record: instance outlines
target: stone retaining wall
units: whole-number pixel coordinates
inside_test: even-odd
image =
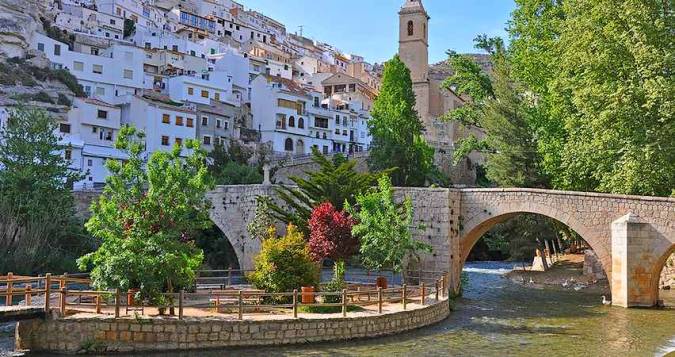
[[[449,315],[449,305],[446,299],[438,303],[417,309],[372,316],[358,316],[343,318],[309,318],[273,320],[232,320],[199,318],[187,318],[183,320],[163,319],[72,318],[48,320],[31,320],[18,323],[16,331],[16,349],[38,352],[69,353],[98,352],[102,353],[215,349],[229,347],[281,345],[375,337],[394,334],[430,325],[443,320]]]

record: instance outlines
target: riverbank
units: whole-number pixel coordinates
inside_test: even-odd
[[[552,265],[547,271],[534,271],[514,266],[513,270],[505,274],[505,277],[518,284],[531,288],[545,288],[550,289],[580,291],[583,290],[592,293],[610,295],[610,289],[608,281],[605,279],[598,280],[592,276],[584,275],[583,270],[584,258],[584,254],[568,254],[560,256],[559,260]]]

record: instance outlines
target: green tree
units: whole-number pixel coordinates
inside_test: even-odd
[[[290,177],[290,180],[296,185],[277,188],[276,192],[279,198],[284,204],[280,205],[270,203],[269,207],[272,211],[274,217],[285,223],[291,223],[300,229],[305,235],[309,235],[308,221],[314,207],[324,202],[331,202],[337,211],[342,210],[345,202],[354,203],[357,195],[365,192],[377,182],[378,177],[389,174],[392,170],[376,173],[360,173],[355,170],[357,162],[348,160],[343,156],[339,154],[334,155],[332,160],[328,159],[315,148],[313,148],[312,159],[318,167],[317,171],[306,172],[307,178],[297,177]]]
[[[482,151],[486,158],[486,176],[492,182],[503,187],[537,187],[546,186],[546,180],[540,167],[541,159],[538,154],[537,141],[532,128],[532,123],[537,115],[533,102],[527,100],[527,95],[512,78],[506,50],[501,39],[479,36],[475,39],[477,47],[489,53],[493,68],[492,76],[487,75],[470,57],[449,52],[450,62],[455,73],[442,84],[447,88],[453,87],[458,94],[471,96],[472,101],[460,110],[454,111],[445,116],[461,123],[481,128],[485,134],[481,139],[473,135],[459,141],[455,155],[456,162],[475,150]]]
[[[83,233],[81,222],[75,218],[74,200],[71,191],[72,183],[83,178],[82,174],[69,169],[70,162],[64,158],[63,153],[70,148],[59,143],[59,138],[55,135],[57,124],[54,118],[41,109],[20,106],[10,112],[5,127],[0,129],[0,194],[0,267],[1,271],[21,272],[26,274],[56,270],[64,271],[74,268],[75,255],[91,248],[91,242]]]
[[[399,186],[423,186],[432,174],[434,151],[425,141],[422,134],[424,127],[415,109],[416,101],[409,70],[397,55],[385,64],[380,93],[375,101],[371,112],[372,118],[368,123],[369,129],[373,139],[369,156],[369,167],[375,171],[395,168],[398,169],[391,174],[393,183]]]
[[[189,287],[193,283],[196,271],[202,263],[204,253],[195,246],[193,239],[197,233],[211,226],[209,211],[211,204],[204,194],[213,186],[206,165],[206,154],[195,140],[186,140],[187,156],[181,156],[183,148],[176,144],[170,152],[159,151],[152,153],[145,166],[143,160],[144,134],[127,125],[121,129],[115,146],[128,153],[129,159],[122,161],[108,160],[105,165],[111,173],[101,196],[91,207],[92,215],[86,225],[89,232],[101,241],[100,249],[79,259],[80,269],[92,268],[91,276],[94,286],[99,289],[120,288],[124,290],[131,288],[140,288],[141,296],[155,303],[162,303],[162,292],[173,292],[180,288]]]
[[[672,71],[675,66],[675,14],[670,1],[592,0],[570,0],[563,3],[565,18],[557,49],[558,67],[555,77],[550,84],[554,94],[552,115],[562,117],[568,134],[562,153],[561,164],[562,172],[557,183],[563,189],[590,190],[627,194],[669,195],[675,185],[675,79]]]
[[[247,224],[247,231],[252,239],[262,241],[269,238],[275,234],[275,223],[276,221],[273,216],[270,206],[272,205],[272,199],[268,196],[258,196],[256,199],[256,208],[254,217],[252,221]]]
[[[411,199],[406,197],[400,208],[394,201],[391,180],[385,175],[378,180],[378,188],[368,193],[358,195],[354,206],[347,204],[344,209],[359,222],[352,228],[352,234],[360,239],[360,254],[363,264],[370,269],[376,270],[391,269],[398,272],[403,270],[407,261],[412,258],[419,258],[418,252],[431,252],[431,247],[425,243],[413,239],[410,229],[413,218],[413,211]]]
[[[511,39],[510,58],[515,78],[526,86],[535,100],[537,113],[532,130],[537,135],[543,170],[555,188],[633,194],[670,195],[675,184],[675,127],[673,105],[675,83],[672,71],[675,59],[675,43],[672,35],[675,25],[672,3],[660,1],[519,0],[509,25]]]

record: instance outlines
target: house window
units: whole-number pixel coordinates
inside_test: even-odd
[[[94,64],[92,68],[92,72],[96,74],[102,74],[103,70],[103,66],[102,65]]]
[[[100,119],[107,119],[107,111],[102,110],[98,110],[97,113],[97,117]]]
[[[97,87],[96,90],[96,95],[99,96],[104,96],[105,94],[105,88],[101,87]]]
[[[204,126],[208,126],[208,117],[204,116],[202,118],[201,125]]]
[[[206,145],[211,145],[211,138],[212,137],[204,135],[206,136],[203,137],[203,144]]]
[[[288,126],[291,127],[295,127],[295,120],[294,116],[290,116],[288,122]]]
[[[44,52],[44,43],[38,43],[37,46],[38,51]]]
[[[190,128],[193,128],[194,126],[194,119],[192,118],[187,118],[186,121],[186,126]]]
[[[412,20],[407,22],[407,28],[408,36],[413,36],[414,34],[414,25]]]
[[[64,152],[64,158],[67,160],[71,160],[72,158],[72,151],[70,149],[66,149]]]
[[[61,46],[59,44],[55,44],[54,47],[54,55],[56,56],[60,56],[61,52]]]
[[[99,49],[94,47],[92,47],[91,49],[90,47],[90,53],[93,55],[97,55],[98,57],[99,53]]]
[[[92,167],[93,165],[93,160],[89,159],[88,158],[87,165],[87,166]]]
[[[217,119],[216,122],[216,128],[221,128],[222,126],[222,121],[219,119]]]
[[[201,93],[201,97],[205,98],[209,98],[209,92],[206,90],[202,90]]]
[[[169,146],[169,137],[167,136],[162,136],[161,139],[161,145],[164,146]]]
[[[194,88],[190,87],[188,87],[188,95],[194,95]]]
[[[183,121],[183,117],[181,116],[176,116],[175,120],[175,124],[178,126],[182,126],[184,125]]]
[[[229,123],[228,121],[224,121],[224,128],[226,131],[229,127]]]
[[[73,69],[76,71],[83,71],[84,66],[84,62],[74,61],[73,65]]]
[[[182,145],[182,138],[177,138],[179,137],[175,138],[175,143],[180,146]]]
[[[59,131],[62,133],[70,133],[71,131],[71,125],[69,124],[64,123],[60,123],[59,126]]]
[[[293,145],[294,147],[293,141],[291,138],[287,138],[285,141],[285,146],[284,144],[285,151],[289,152],[293,152]]]
[[[214,99],[217,101],[220,101],[220,93],[216,92],[214,95]]]
[[[133,79],[133,70],[124,69],[123,73],[123,77],[126,79]]]
[[[298,120],[298,128],[303,129],[304,129],[305,126],[304,122],[304,118],[300,117]]]
[[[162,123],[166,124],[170,124],[170,115],[168,114],[163,114],[162,119]]]

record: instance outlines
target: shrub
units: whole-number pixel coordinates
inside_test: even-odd
[[[334,268],[334,275],[331,281],[323,286],[321,290],[324,292],[341,292],[342,290],[347,288],[347,284],[345,280],[345,263],[342,261],[335,263]],[[341,301],[341,297],[336,295],[324,296],[324,303],[337,303]]]
[[[255,271],[249,275],[249,279],[255,287],[272,293],[287,292],[306,286],[317,286],[319,279],[319,267],[311,258],[302,233],[293,225],[289,225],[285,237],[263,240],[261,251],[254,259]]]
[[[62,93],[58,93],[58,95],[57,104],[67,106],[71,106],[72,104],[71,100],[68,97]]]
[[[33,96],[33,100],[46,103],[54,104],[54,102],[52,98],[45,92],[44,91],[40,91],[40,92],[34,94]]]
[[[327,258],[336,261],[343,261],[350,258],[358,249],[358,240],[352,235],[351,231],[355,221],[350,215],[343,211],[337,211],[333,205],[329,202],[325,202],[313,209],[309,222],[310,232],[309,247],[311,256],[316,261],[320,261]]]

